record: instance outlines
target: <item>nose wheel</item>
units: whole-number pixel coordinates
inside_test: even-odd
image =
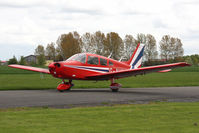
[[[64,79],[62,83],[58,85],[57,90],[61,92],[68,91],[70,90],[73,85],[74,87],[74,84],[72,84],[72,80],[69,80],[69,82],[65,82]]]

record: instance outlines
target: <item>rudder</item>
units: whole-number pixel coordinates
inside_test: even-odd
[[[145,45],[143,44],[141,44],[139,43],[136,48],[134,52],[129,60],[128,62],[127,60],[127,64],[128,64],[132,67],[129,69],[133,69],[140,68],[141,67],[142,61],[143,58]]]

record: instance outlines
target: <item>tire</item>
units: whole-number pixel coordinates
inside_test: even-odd
[[[114,92],[118,92],[119,89],[111,89],[113,93]]]
[[[69,89],[65,90],[66,91],[70,91],[71,90],[71,86]]]

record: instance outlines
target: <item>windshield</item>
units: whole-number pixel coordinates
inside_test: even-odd
[[[86,54],[76,54],[72,56],[65,61],[78,61],[82,63],[85,63],[86,61]]]

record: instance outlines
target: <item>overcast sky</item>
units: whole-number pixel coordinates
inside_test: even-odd
[[[0,60],[7,60],[15,54],[18,58],[22,55],[26,56],[33,53],[38,44],[46,45],[51,42],[56,42],[59,35],[73,31],[78,31],[81,35],[86,32],[90,32],[92,33],[99,30],[105,33],[112,32],[117,32],[122,38],[127,34],[132,34],[135,38],[138,33],[150,34],[154,35],[158,44],[162,36],[168,34],[174,37],[177,37],[181,39],[184,46],[185,52],[186,55],[195,54],[199,54],[199,0],[0,0]]]

